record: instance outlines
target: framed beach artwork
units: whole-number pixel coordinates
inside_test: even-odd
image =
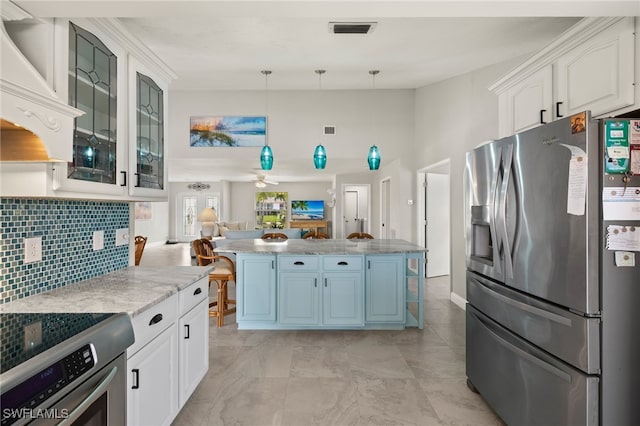
[[[150,202],[135,202],[135,220],[152,220],[152,207]]]
[[[190,147],[260,147],[265,145],[266,139],[266,116],[195,116],[190,118]]]

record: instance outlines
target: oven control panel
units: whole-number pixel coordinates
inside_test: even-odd
[[[0,398],[0,405],[2,409],[2,415],[1,426],[10,425],[32,414],[31,410],[37,407],[95,366],[96,362],[91,346],[87,344],[41,371],[9,390],[3,392]]]

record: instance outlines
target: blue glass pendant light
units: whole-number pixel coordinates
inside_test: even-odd
[[[327,160],[326,151],[325,147],[321,144],[320,144],[315,147],[313,162],[314,160],[314,165],[316,169],[324,169],[326,165]]]
[[[377,146],[373,145],[374,146],[371,146],[368,152],[367,160],[369,167],[370,170],[378,170],[379,168],[381,159],[379,150]]]
[[[370,147],[368,153],[367,160],[370,170],[378,170],[380,165],[381,159],[380,152],[377,146],[375,144]],[[369,73],[372,77],[372,86],[375,91],[375,76],[381,71],[377,70],[370,70]]]
[[[314,155],[313,159],[315,168],[318,169],[324,169],[326,165],[327,161],[326,149],[322,144],[318,144],[314,151]],[[322,75],[327,71],[323,70],[315,70],[315,73],[318,74],[319,82],[319,90],[323,89],[322,88],[321,81]]]
[[[266,145],[262,148],[260,156],[260,161],[261,169],[264,170],[271,170],[273,165],[273,153],[271,149],[268,145]]]
[[[273,161],[274,161],[272,149],[268,145],[268,131],[265,135],[265,146],[262,148],[260,156],[260,164],[262,170],[271,170],[273,166]],[[266,115],[268,118],[268,77],[272,72],[269,70],[262,70],[261,72],[265,77],[265,105]]]

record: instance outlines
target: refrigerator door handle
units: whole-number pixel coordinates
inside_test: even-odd
[[[508,189],[511,179],[511,173],[513,157],[513,145],[508,145],[503,148],[503,176],[499,200],[499,208],[498,212],[502,235],[500,240],[502,244],[505,270],[505,278],[509,279],[513,279],[513,264],[510,240],[508,233],[507,222],[507,207]]]
[[[566,326],[571,327],[572,321],[569,319],[562,316],[513,299],[503,295],[488,288],[480,281],[472,277],[470,279],[478,283],[477,288],[486,294],[518,309],[529,313]]]
[[[571,375],[565,372],[551,364],[519,348],[506,340],[495,331],[494,330],[492,325],[487,323],[485,319],[478,316],[474,317],[481,322],[485,327],[487,332],[488,332],[495,337],[496,341],[512,352],[544,369],[549,372],[568,383],[571,383]]]

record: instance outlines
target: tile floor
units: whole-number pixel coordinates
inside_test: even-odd
[[[439,277],[425,281],[425,328],[399,331],[251,331],[237,330],[233,316],[225,317],[225,327],[217,328],[212,318],[210,333],[210,367],[208,373],[174,422],[173,426],[212,425],[249,425],[253,426],[282,425],[504,425],[480,397],[466,387],[465,364],[465,330],[464,311],[449,301],[449,277]],[[189,265],[192,261],[186,244],[147,246],[140,265]]]

